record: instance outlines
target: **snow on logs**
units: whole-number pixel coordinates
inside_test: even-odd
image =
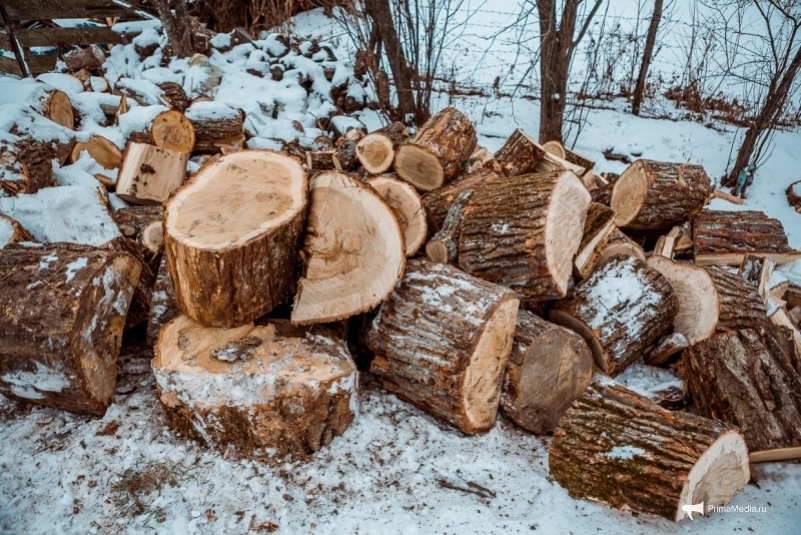
[[[299,282],[290,321],[296,324],[306,324],[332,322],[364,312],[378,305],[390,294],[404,271],[406,248],[401,227],[392,209],[373,188],[346,174],[335,172],[324,172],[314,176],[310,183],[310,204],[305,244],[302,253],[306,266],[304,276]]]
[[[32,242],[36,240],[15,220],[0,213],[0,249],[1,249],[8,245],[23,242]]]
[[[322,332],[300,336],[291,331],[284,333],[280,324],[257,326],[247,324],[231,329],[205,328],[183,314],[170,322],[162,331],[155,346],[155,357],[152,361],[160,402],[168,424],[174,431],[222,451],[231,448],[237,456],[264,459],[279,459],[287,455],[303,459],[329,444],[334,437],[342,435],[352,421],[356,411],[357,370],[344,343]]]
[[[59,244],[33,248],[6,247],[0,251],[0,278],[3,282],[3,290],[0,294],[0,373],[0,394],[19,401],[40,404],[68,411],[102,416],[112,401],[116,377],[116,362],[128,310],[140,273],[140,264],[127,253],[70,244]]]
[[[549,473],[572,497],[604,502],[615,508],[660,516],[678,522],[686,516],[681,506],[703,503],[705,507],[726,504],[750,479],[748,450],[742,434],[734,426],[684,412],[666,410],[654,402],[621,386],[595,381],[565,413],[554,433],[549,452]]]
[[[610,377],[615,377],[642,354],[653,343],[670,328],[678,311],[678,300],[668,280],[657,271],[649,267],[645,262],[625,256],[618,256],[611,259],[597,269],[592,275],[575,286],[567,298],[558,302],[550,312],[551,321],[574,330],[583,336],[591,349],[597,366]]]
[[[225,155],[205,166],[165,204],[164,233],[165,250],[174,279],[176,299],[182,311],[203,325],[217,327],[235,327],[254,320],[286,300],[294,290],[299,248],[305,227],[307,200],[307,182],[305,170],[295,158],[270,151],[256,151],[246,150]]]
[[[161,148],[187,153],[192,153],[195,143],[195,133],[191,121],[178,111],[160,106],[140,106],[120,115],[120,126],[127,135],[129,141],[151,144]]]
[[[427,230],[426,214],[422,206],[421,199],[414,187],[407,183],[387,176],[376,176],[366,181],[394,211],[404,235],[406,257],[411,257],[415,255],[425,241]]]
[[[489,430],[495,423],[504,374],[513,343],[519,301],[510,290],[468,275],[451,266],[415,259],[409,261],[404,277],[380,308],[366,336],[366,344],[376,354],[370,369],[379,376],[385,389],[467,434],[476,434]]]
[[[195,136],[193,152],[197,153],[210,154],[218,153],[223,148],[242,149],[244,141],[244,128],[245,114],[242,110],[232,108],[220,102],[207,101],[193,103],[186,111],[186,117],[190,122],[194,130]]]

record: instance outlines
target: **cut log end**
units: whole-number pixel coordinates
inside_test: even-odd
[[[359,161],[367,172],[371,174],[380,174],[385,172],[391,167],[395,157],[395,153],[392,140],[386,135],[379,133],[373,133],[367,135],[356,144],[356,155]]]
[[[438,263],[447,264],[452,263],[452,256],[445,242],[440,240],[430,240],[426,245],[425,249],[426,255],[431,261]]]
[[[416,190],[408,183],[385,176],[379,176],[369,179],[368,183],[395,212],[404,235],[406,256],[411,257],[415,255],[423,244],[428,231],[426,214],[420,197]]]
[[[400,177],[407,181],[421,191],[426,192],[439,188],[444,182],[444,173],[440,162],[437,157],[425,149],[411,144],[407,144],[399,147],[395,160],[395,167]]]
[[[615,184],[610,201],[610,206],[615,210],[616,214],[615,222],[618,227],[623,228],[638,217],[648,191],[648,179],[643,167],[632,165],[621,176]]]
[[[139,240],[146,251],[153,255],[157,254],[161,249],[163,245],[163,226],[161,221],[154,221],[145,227],[141,232]]]
[[[191,153],[195,144],[195,132],[191,122],[181,113],[176,110],[167,110],[157,115],[153,121],[150,131],[153,142],[156,146],[167,149],[179,151],[185,153]]]

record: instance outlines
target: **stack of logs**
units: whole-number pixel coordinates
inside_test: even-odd
[[[461,111],[446,107],[411,136],[400,123],[369,134],[351,129],[327,152],[233,151],[209,162],[161,206],[132,208],[117,215],[123,233],[147,244],[162,229],[149,261],[156,270],[147,332],[156,347],[153,365],[165,418],[175,431],[225,451],[262,459],[275,455],[307,456],[343,433],[353,418],[357,377],[349,346],[386,389],[467,435],[485,432],[493,426],[499,410],[524,429],[539,434],[551,433],[550,474],[573,495],[680,521],[688,504],[724,505],[749,480],[749,463],[801,457],[801,336],[798,331],[801,289],[773,274],[774,266],[797,258],[780,223],[760,212],[723,212],[704,209],[714,191],[702,166],[637,160],[612,184],[593,170],[594,162],[555,143],[541,144],[517,129],[494,155],[478,145],[474,127]],[[0,361],[0,393],[73,410],[99,406],[91,380],[75,360],[77,333],[111,337],[98,319],[79,326],[56,324],[60,309],[44,327],[60,334],[64,350],[39,360],[19,348]],[[11,286],[21,293],[46,275],[45,289],[73,286],[88,304],[92,280],[122,280],[117,297],[97,296],[91,306],[106,305],[108,326],[129,303],[136,269],[125,269],[127,252],[90,253],[71,249],[11,249],[0,254],[0,279],[15,268]],[[686,383],[698,414],[668,409],[614,380],[633,365],[669,368]],[[32,314],[14,297],[15,313],[0,319],[0,332],[15,348],[42,347],[44,334],[24,330]],[[74,382],[59,381],[58,369]]]

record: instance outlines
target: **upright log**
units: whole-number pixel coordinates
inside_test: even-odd
[[[704,210],[693,219],[694,263],[701,265],[728,265],[739,266],[747,253],[768,257],[780,263],[791,260],[788,239],[781,222],[758,211],[747,211],[731,212]]]

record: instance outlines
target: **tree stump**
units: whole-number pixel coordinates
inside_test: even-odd
[[[367,172],[376,175],[386,172],[392,166],[398,146],[407,139],[409,135],[405,125],[399,122],[395,122],[385,127],[368,134],[358,141],[355,148],[357,158]]]
[[[3,249],[5,246],[22,242],[32,242],[36,240],[15,220],[0,213],[0,249]]]
[[[693,219],[694,262],[699,265],[728,265],[739,266],[747,253],[768,257],[780,263],[790,251],[788,239],[781,222],[758,211],[740,211],[731,212],[704,210]]]
[[[165,204],[164,233],[165,250],[175,285],[176,299],[182,311],[203,325],[221,327],[234,327],[255,320],[289,298],[295,286],[298,251],[305,227],[307,199],[307,182],[305,170],[296,159],[269,151],[246,150],[223,156],[205,166]]]
[[[442,187],[422,195],[422,203],[426,211],[429,227],[433,233],[441,229],[451,206],[458,196],[465,191],[492,187],[503,178],[493,170],[486,168],[482,168],[477,171],[449,183]]]
[[[553,431],[562,415],[592,381],[593,367],[592,353],[582,338],[574,332],[543,320],[528,311],[520,310],[517,317],[517,324],[499,405],[505,414],[524,429],[539,434],[544,434]]]
[[[721,267],[709,266],[705,268],[714,283],[718,299],[718,329],[723,330],[730,330],[746,328],[759,328],[765,326],[767,319],[765,302],[759,294],[756,287],[738,275],[730,273]]]
[[[192,125],[195,135],[195,141],[192,153],[214,154],[220,152],[220,148],[227,147],[235,149],[243,148],[244,141],[244,129],[245,113],[240,109],[234,109],[220,102],[197,102],[191,105],[186,111],[186,117]]]
[[[277,461],[287,455],[303,459],[329,445],[333,437],[342,435],[352,421],[356,410],[357,372],[344,342],[317,333],[306,336],[283,335],[278,325],[255,326],[248,324],[232,329],[219,329],[203,327],[182,314],[170,322],[159,335],[152,364],[156,378],[160,402],[169,426],[181,435],[201,442],[220,451],[231,449],[236,456]]]
[[[645,230],[661,230],[681,224],[700,212],[712,193],[711,182],[703,167],[698,165],[656,162],[649,160],[638,160],[629,166],[615,183],[610,203],[610,207],[617,213],[616,224],[622,228]]]
[[[644,262],[625,256],[619,256],[611,259],[597,269],[592,275],[575,286],[567,298],[557,303],[550,313],[551,321],[576,331],[584,337],[593,353],[596,365],[610,377],[616,376],[641,355],[653,343],[670,328],[678,311],[678,300],[668,280]]]
[[[511,291],[468,275],[450,266],[415,259],[409,261],[405,275],[387,301],[382,304],[366,337],[367,346],[376,354],[370,369],[379,376],[385,389],[467,434],[476,434],[489,430],[495,422],[505,369],[512,345],[519,302]]]
[[[681,506],[704,503],[704,507],[726,504],[750,479],[748,451],[743,437],[735,427],[684,412],[672,412],[645,398],[619,385],[593,382],[564,415],[555,431],[549,452],[549,473],[572,497],[602,502],[619,509],[661,516],[678,522],[686,516]]]
[[[142,130],[132,131],[128,137],[129,141],[154,145],[161,148],[187,153],[191,153],[195,144],[195,133],[191,122],[181,112],[170,109],[157,114],[150,125]]]
[[[415,255],[425,241],[427,234],[427,226],[426,217],[419,194],[410,184],[385,176],[377,176],[366,181],[394,211],[404,235],[405,251],[407,258]]]
[[[167,200],[172,192],[182,185],[186,176],[186,167],[189,157],[188,153],[161,148],[148,144],[130,142],[123,155],[116,184],[116,193],[119,197],[132,204],[160,204]]]
[[[291,317],[292,323],[303,324],[333,322],[364,312],[376,306],[390,294],[403,273],[406,249],[400,225],[392,210],[374,190],[360,181],[342,173],[328,172],[315,175],[310,184],[310,204],[306,242],[302,253],[306,264],[305,275],[299,282]]]
[[[3,290],[0,294],[0,373],[0,394],[19,401],[44,405],[72,412],[102,416],[112,402],[116,377],[116,362],[128,310],[140,272],[139,264],[127,253],[69,244],[58,244],[33,248],[7,247],[0,251],[0,278],[3,282]]]
[[[399,147],[396,154],[394,168],[399,177],[415,186],[418,190],[426,192],[440,187],[461,173],[467,161],[475,149],[477,141],[474,127],[468,118],[456,108],[448,107],[430,118],[418,131],[414,137]]]
[[[574,259],[573,272],[576,277],[583,279],[590,275],[605,248],[611,233],[616,227],[614,223],[615,214],[613,210],[599,203],[591,202],[589,206],[582,239]]]
[[[581,242],[590,196],[579,179],[571,172],[559,172],[548,175],[525,175],[507,178],[498,182],[492,187],[478,189],[465,209],[461,224],[458,249],[459,267],[469,273],[489,281],[509,287],[525,300],[540,301],[565,297],[572,273],[573,259]]]
[[[540,159],[544,156],[545,150],[529,135],[521,129],[516,129],[509,137],[501,148],[494,155],[496,160],[505,176],[515,176],[532,173]]]

